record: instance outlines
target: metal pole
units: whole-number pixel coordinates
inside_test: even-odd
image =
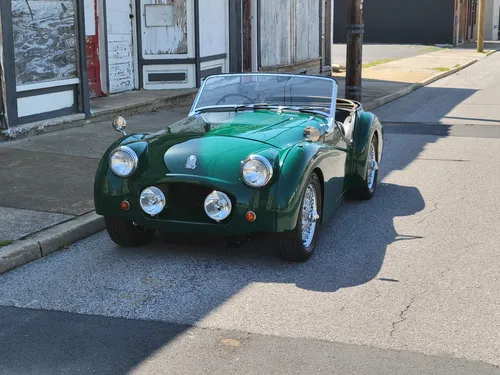
[[[87,66],[86,47],[85,20],[85,9],[83,0],[81,0],[76,2],[77,22],[78,51],[80,79],[80,99],[81,111],[85,114],[85,118],[91,117],[90,102],[90,98]]]
[[[349,0],[348,10],[347,31],[347,52],[346,75],[345,98],[361,102],[362,92],[362,51],[364,27],[362,13],[363,0]]]
[[[18,124],[18,111],[17,100],[16,77],[15,59],[14,54],[14,43],[12,18],[12,5],[11,1],[0,1],[0,22],[3,50],[3,60],[5,88],[5,102],[6,108],[3,110],[6,111],[6,120],[7,127],[12,127]]]
[[[478,26],[478,32],[477,47],[477,51],[479,52],[483,52],[484,48],[484,42],[485,20],[485,0],[479,0],[479,5]]]

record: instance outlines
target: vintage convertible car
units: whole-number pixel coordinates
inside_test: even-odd
[[[272,234],[278,255],[284,260],[307,261],[315,250],[320,226],[334,211],[346,195],[355,199],[369,199],[374,195],[377,185],[378,170],[383,148],[383,132],[381,124],[374,114],[364,111],[358,102],[337,98],[338,83],[331,77],[285,74],[248,73],[244,74],[221,74],[208,77],[203,81],[188,116],[154,133],[125,134],[125,118],[119,117],[114,120],[113,127],[124,134],[104,154],[96,172],[94,195],[96,212],[104,216],[108,234],[120,246],[141,246],[151,240],[156,230],[167,234],[213,234],[228,239],[228,243],[233,244],[254,234]]]

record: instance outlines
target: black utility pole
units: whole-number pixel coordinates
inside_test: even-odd
[[[364,26],[362,14],[363,0],[349,0],[348,10],[347,31],[347,53],[346,76],[345,98],[361,102],[362,90],[362,53]]]

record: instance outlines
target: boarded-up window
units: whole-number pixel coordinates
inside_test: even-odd
[[[176,54],[188,54],[188,29],[187,6],[186,0],[140,0],[144,10],[143,31],[142,41],[143,47],[143,56],[154,56]]]
[[[72,78],[77,77],[77,62],[75,28],[75,0],[12,0],[13,33],[14,39],[14,53],[16,69],[16,81],[17,85]]]

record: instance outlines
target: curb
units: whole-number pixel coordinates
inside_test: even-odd
[[[55,226],[16,242],[13,244],[0,248],[0,274],[4,273],[24,265],[34,260],[44,257],[65,247],[100,231],[105,228],[104,217],[97,215],[94,211]]]

